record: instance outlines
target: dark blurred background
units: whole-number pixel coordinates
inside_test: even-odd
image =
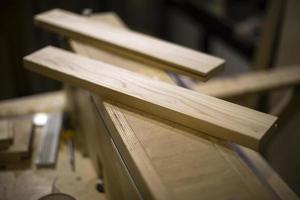
[[[1,25],[0,38],[0,99],[5,99],[58,89],[62,87],[60,83],[35,74],[24,69],[22,65],[22,57],[48,44],[59,46],[63,45],[62,38],[35,27],[33,23],[33,15],[54,8],[60,8],[82,14],[84,10],[90,9],[94,12],[101,12],[112,11],[118,14],[131,29],[148,34],[224,58],[226,62],[226,70],[218,76],[225,76],[244,73],[255,70],[295,64],[300,64],[300,0],[276,0],[272,1],[262,0],[198,0],[78,0],[1,0],[0,5],[0,20]],[[300,193],[300,179],[296,172],[300,162],[299,153],[295,152],[289,160],[289,165],[285,164],[286,160],[270,156],[268,158],[270,163],[296,192]],[[262,38],[266,40],[270,39],[271,45],[267,50],[262,47]],[[291,129],[295,131],[298,126],[291,125]],[[268,27],[268,24],[273,24],[273,27]],[[299,118],[293,124],[298,124]],[[296,165],[290,164],[296,160]]]

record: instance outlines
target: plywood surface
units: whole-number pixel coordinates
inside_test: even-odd
[[[197,137],[188,130],[181,130],[180,128],[168,125],[154,119],[150,116],[139,112],[124,109],[106,102],[103,107],[110,113],[107,123],[111,124],[113,123],[115,132],[113,140],[119,144],[118,148],[123,149],[122,154],[133,157],[127,160],[126,165],[131,166],[130,173],[135,174],[138,180],[145,179],[149,170],[155,173],[154,180],[164,184],[165,192],[179,195],[176,199],[220,199],[234,199],[234,197],[240,197],[240,199],[298,199],[289,189],[284,190],[280,187],[282,194],[277,196],[278,188],[269,190],[270,186],[263,184],[244,162],[238,156],[238,155],[225,144],[212,138],[208,140],[203,134],[203,139]],[[88,44],[72,40],[71,44],[73,48],[77,53],[96,59],[104,60],[109,63],[116,64],[120,59],[124,63],[123,68],[128,63],[135,63],[138,69],[139,63],[142,68],[138,72],[146,75],[155,79],[159,79],[169,83],[173,83],[171,79],[162,71],[155,69],[148,65],[131,60],[94,47]],[[153,182],[148,182],[149,191],[158,191],[154,194],[160,194],[159,190]],[[107,19],[107,14],[93,15],[92,19],[100,20]],[[137,160],[147,165],[148,170],[138,165]],[[109,23],[114,23],[120,19],[111,17]],[[284,184],[280,178],[273,184]],[[135,71],[136,70],[129,65],[124,68]],[[135,150],[137,154],[132,153]],[[273,170],[270,174],[274,174]],[[141,184],[140,187],[145,186]]]
[[[265,137],[276,121],[276,117],[253,110],[189,90],[176,86],[157,81],[99,61],[93,60],[53,47],[47,47],[24,58],[24,64],[26,68],[50,77],[56,79],[79,86],[92,91],[104,97],[144,111],[157,115],[161,117],[204,132],[210,135],[220,138],[238,143],[259,151]]]
[[[183,47],[138,33],[102,23],[88,20],[85,18],[70,12],[58,9],[54,9],[38,15],[34,18],[38,25],[80,41],[88,42],[102,48],[124,55],[131,58],[140,60],[147,63],[152,63],[154,66],[172,70],[197,77],[201,79],[206,79],[216,72],[220,70],[224,64],[224,60]]]
[[[108,102],[104,102],[105,110],[100,112],[106,116],[106,122],[109,127],[115,127],[116,132],[112,129],[111,133],[122,153],[135,180],[140,183],[139,177],[135,175],[140,173],[146,183],[139,186],[147,187],[161,196],[166,193],[169,199],[225,199],[223,197],[235,199],[272,199],[273,195],[257,178],[238,157],[238,155],[227,147],[226,144],[205,136],[203,133],[201,138],[194,135],[202,134],[174,124],[165,123],[152,116],[134,110],[121,108]],[[165,197],[155,199],[165,199]],[[132,160],[135,165],[132,165]]]

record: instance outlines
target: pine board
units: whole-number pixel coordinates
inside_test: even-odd
[[[54,9],[35,16],[35,20],[36,24],[42,27],[74,39],[92,44],[105,49],[152,65],[158,67],[189,75],[201,79],[207,79],[217,72],[221,70],[224,64],[224,60],[219,58],[208,55],[174,44],[164,41],[132,31],[126,30],[104,23],[92,21],[70,12],[58,9]]]
[[[103,97],[144,111],[197,130],[200,130],[210,135],[246,146],[258,151],[262,148],[277,118],[276,117],[212,97],[159,81],[153,80],[147,77],[98,61],[87,58],[53,47],[46,47],[24,58],[24,64],[26,68],[58,80],[70,83],[97,93]]]

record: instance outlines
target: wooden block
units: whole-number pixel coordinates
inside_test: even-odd
[[[203,131],[210,135],[241,144],[254,149],[259,150],[276,120],[276,117],[243,107],[186,89],[150,79],[129,71],[98,61],[93,60],[53,47],[47,47],[24,58],[24,63],[26,68],[56,79],[74,84],[92,91],[99,94],[103,97],[150,113],[194,129]]]
[[[55,9],[38,15],[35,18],[36,24],[47,29],[77,40],[87,42],[118,54],[124,55],[133,59],[136,59],[146,63],[150,63],[154,66],[159,67],[188,75],[202,79],[206,79],[212,76],[216,72],[222,69],[224,63],[223,59],[218,58],[183,47],[177,45],[135,32],[123,29],[103,23],[89,20],[84,17],[63,10]]]
[[[13,134],[12,125],[10,121],[6,120],[0,120],[0,150],[5,149],[6,149],[12,144],[13,140]]]
[[[13,132],[14,138],[13,143],[7,150],[1,151],[0,152],[0,166],[1,166],[7,162],[14,162],[23,160],[29,158],[31,153],[31,149],[33,133],[32,128],[32,122],[31,118],[25,117],[27,118],[24,118],[12,120]]]
[[[232,77],[225,78],[212,80],[205,83],[200,83],[192,86],[193,90],[194,90],[213,96],[224,99],[239,96],[253,94],[257,93],[281,88],[296,85],[300,83],[300,65],[297,66],[281,67],[270,70],[260,71],[245,74]]]

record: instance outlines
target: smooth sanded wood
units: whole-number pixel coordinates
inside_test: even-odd
[[[271,70],[259,71],[237,76],[219,79],[212,80],[205,83],[199,83],[191,87],[195,90],[209,95],[224,99],[239,96],[252,94],[281,88],[299,84],[300,82],[300,65],[296,66],[282,67]]]
[[[116,53],[121,54],[140,61],[153,64],[153,66],[171,70],[202,79],[206,79],[222,68],[224,63],[224,60],[177,45],[135,32],[108,25],[105,23],[97,22],[89,20],[84,17],[63,10],[55,9],[38,15],[35,17],[35,21],[38,25],[50,30],[74,39],[86,42]]]
[[[282,180],[274,178],[276,176],[274,171],[269,168],[264,168],[262,164],[257,167],[254,175],[250,170],[236,153],[225,144],[218,140],[210,140],[209,137],[195,137],[190,130],[180,131],[177,126],[169,126],[163,123],[161,119],[153,119],[153,116],[145,116],[145,113],[130,112],[120,107],[115,106],[106,102],[95,102],[98,107],[104,107],[109,115],[105,123],[108,124],[114,123],[115,128],[110,128],[112,139],[115,143],[131,174],[137,184],[138,188],[150,187],[156,199],[166,199],[162,192],[159,182],[165,183],[167,190],[174,194],[171,198],[183,199],[267,199],[266,193],[275,193],[282,199],[298,199],[292,191],[287,187],[282,187],[284,184]],[[172,79],[163,71],[145,64],[134,61],[81,42],[71,40],[70,43],[75,52],[93,59],[100,60],[145,75],[154,79],[158,79],[173,84]],[[113,13],[93,14],[89,19],[96,20],[122,27],[124,25],[119,17]],[[265,174],[268,183],[271,176],[272,182],[268,187],[266,182],[260,182],[255,174]],[[105,170],[113,180],[116,173],[111,172],[112,167],[107,167],[111,173]],[[108,156],[103,162],[113,162],[110,155],[107,151]],[[136,179],[143,179],[150,184],[146,186]],[[258,161],[252,156],[248,159],[254,164]],[[118,192],[114,190],[117,184],[111,184],[113,194]],[[96,140],[93,136],[88,143],[103,140]],[[101,153],[105,151],[101,150],[93,150],[92,153],[98,152]],[[128,157],[132,158],[134,162],[129,162]],[[251,151],[259,157],[261,155]],[[86,123],[87,120],[81,121],[81,123]],[[103,146],[101,143],[95,146]],[[133,169],[129,166],[137,166]],[[157,174],[153,175],[152,170]],[[107,188],[107,193],[111,192]],[[129,148],[121,148],[126,146]],[[136,174],[140,172],[140,176]],[[109,187],[107,183],[105,187]],[[113,131],[117,129],[116,133]]]
[[[74,84],[92,91],[99,94],[103,97],[147,112],[194,129],[200,130],[210,135],[238,143],[254,149],[259,150],[260,145],[263,141],[264,137],[276,121],[276,117],[243,107],[176,86],[153,80],[135,73],[98,61],[89,59],[54,47],[47,47],[24,58],[24,63],[26,68],[56,79]]]

